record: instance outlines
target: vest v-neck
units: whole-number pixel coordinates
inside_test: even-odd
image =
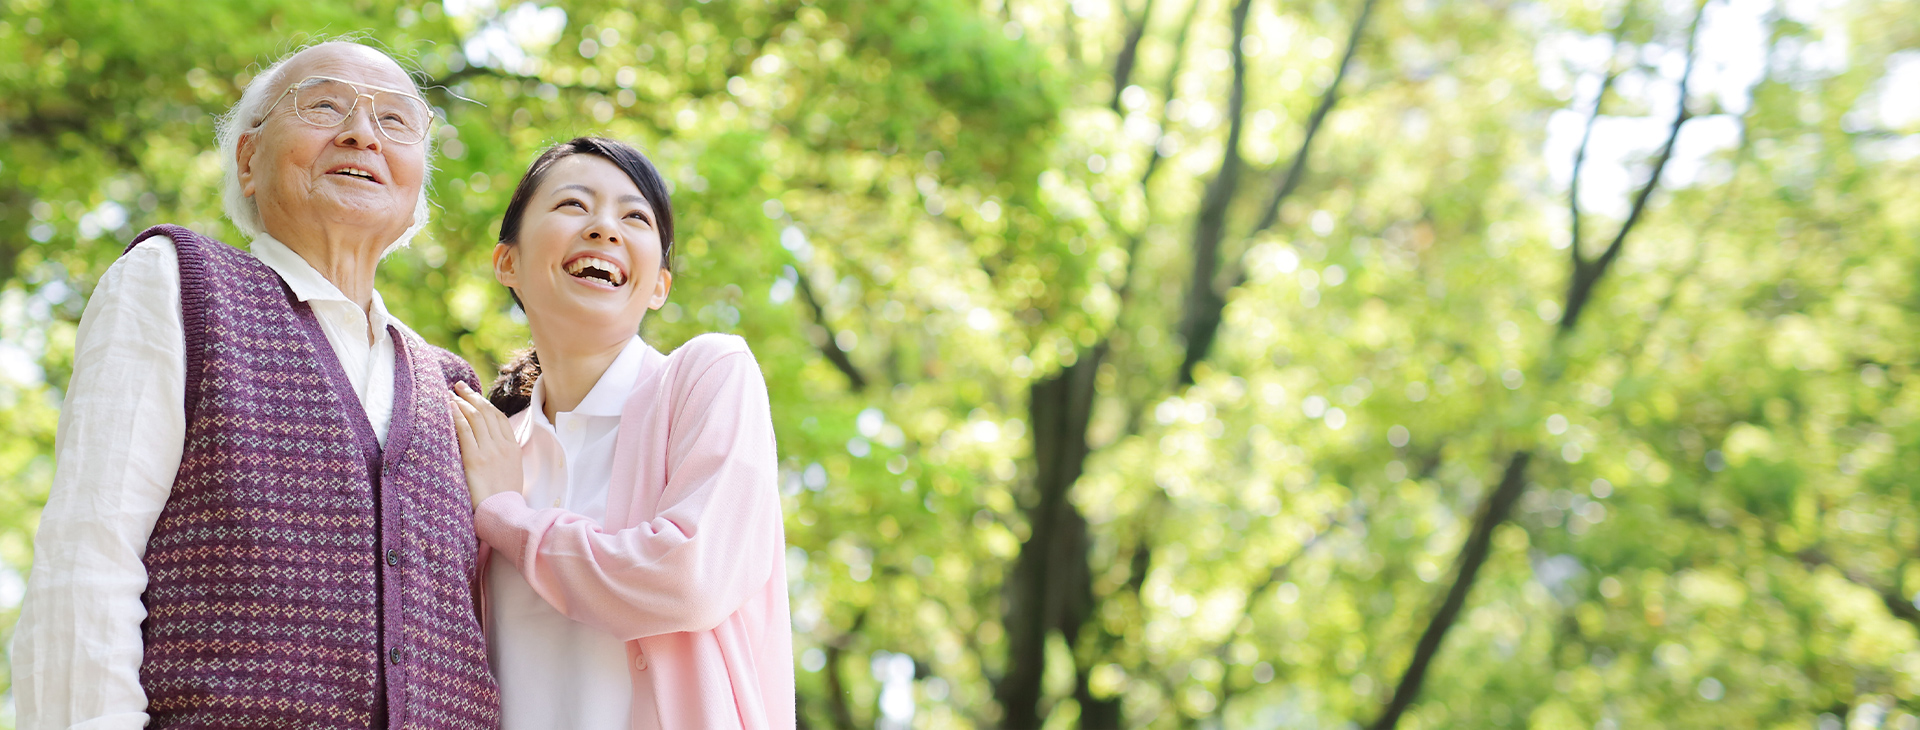
[[[338,358],[334,357],[327,337],[310,305],[299,300],[282,281],[283,290],[287,292],[289,306],[296,312],[302,333],[313,352],[322,376],[331,391],[341,402],[351,429],[357,445],[375,454],[403,452],[411,423],[414,419],[412,370],[410,354],[397,327],[388,324],[388,333],[394,344],[394,376],[393,408],[384,449],[358,395],[354,390]]]

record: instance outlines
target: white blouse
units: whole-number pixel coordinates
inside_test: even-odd
[[[34,560],[11,648],[17,727],[22,730],[144,728],[147,700],[138,678],[145,651],[141,630],[147,574],[142,560],[149,536],[167,500],[179,466],[184,442],[185,349],[176,248],[163,234],[144,240],[107,269],[88,301],[76,337],[74,364],[56,435],[54,477],[35,540]],[[377,291],[365,312],[295,252],[264,235],[249,250],[283,279],[297,298],[310,304],[378,439],[384,445],[392,411],[394,347],[386,326],[393,321]]]
[[[632,690],[625,643],[602,630],[565,617],[533,590],[511,561],[495,555],[488,568],[489,622],[489,659],[500,685],[503,730],[566,728],[578,730],[622,730],[629,727]],[[537,509],[555,507],[574,512],[604,526],[608,491],[622,407],[639,374],[647,347],[638,336],[631,339],[574,411],[558,413],[553,424],[544,417],[544,381],[537,381],[527,410],[513,418],[516,438],[521,445],[527,503]]]

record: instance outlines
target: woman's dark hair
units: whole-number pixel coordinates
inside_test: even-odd
[[[654,210],[661,243],[661,270],[670,271],[674,236],[673,214],[665,181],[650,160],[640,151],[625,143],[600,137],[581,137],[551,146],[534,160],[514,191],[501,222],[498,243],[516,246],[526,208],[556,162],[569,156],[584,154],[605,159],[626,174]],[[517,354],[500,368],[500,375],[491,386],[488,396],[493,405],[509,416],[527,408],[540,370],[537,353],[530,348]],[[516,304],[521,304],[517,294],[510,290]]]

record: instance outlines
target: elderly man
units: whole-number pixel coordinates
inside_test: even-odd
[[[102,278],[80,324],[73,377],[59,427],[55,479],[43,517],[14,648],[14,694],[20,727],[491,728],[498,724],[498,698],[470,592],[476,553],[470,506],[447,402],[450,382],[475,382],[471,368],[392,319],[373,287],[377,262],[425,224],[430,111],[410,77],[386,54],[352,42],[330,42],[301,51],[261,72],[220,126],[227,214],[252,243],[247,253],[174,226],[150,228]]]

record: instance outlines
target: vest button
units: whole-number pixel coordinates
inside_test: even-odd
[[[648,662],[645,653],[639,653],[635,655],[634,663],[636,670],[645,671],[648,667]]]
[[[401,650],[398,648],[392,648],[389,653],[390,664],[397,665],[401,662]]]
[[[389,549],[386,553],[386,561],[389,566],[397,566],[400,562],[400,556],[397,549]]]

